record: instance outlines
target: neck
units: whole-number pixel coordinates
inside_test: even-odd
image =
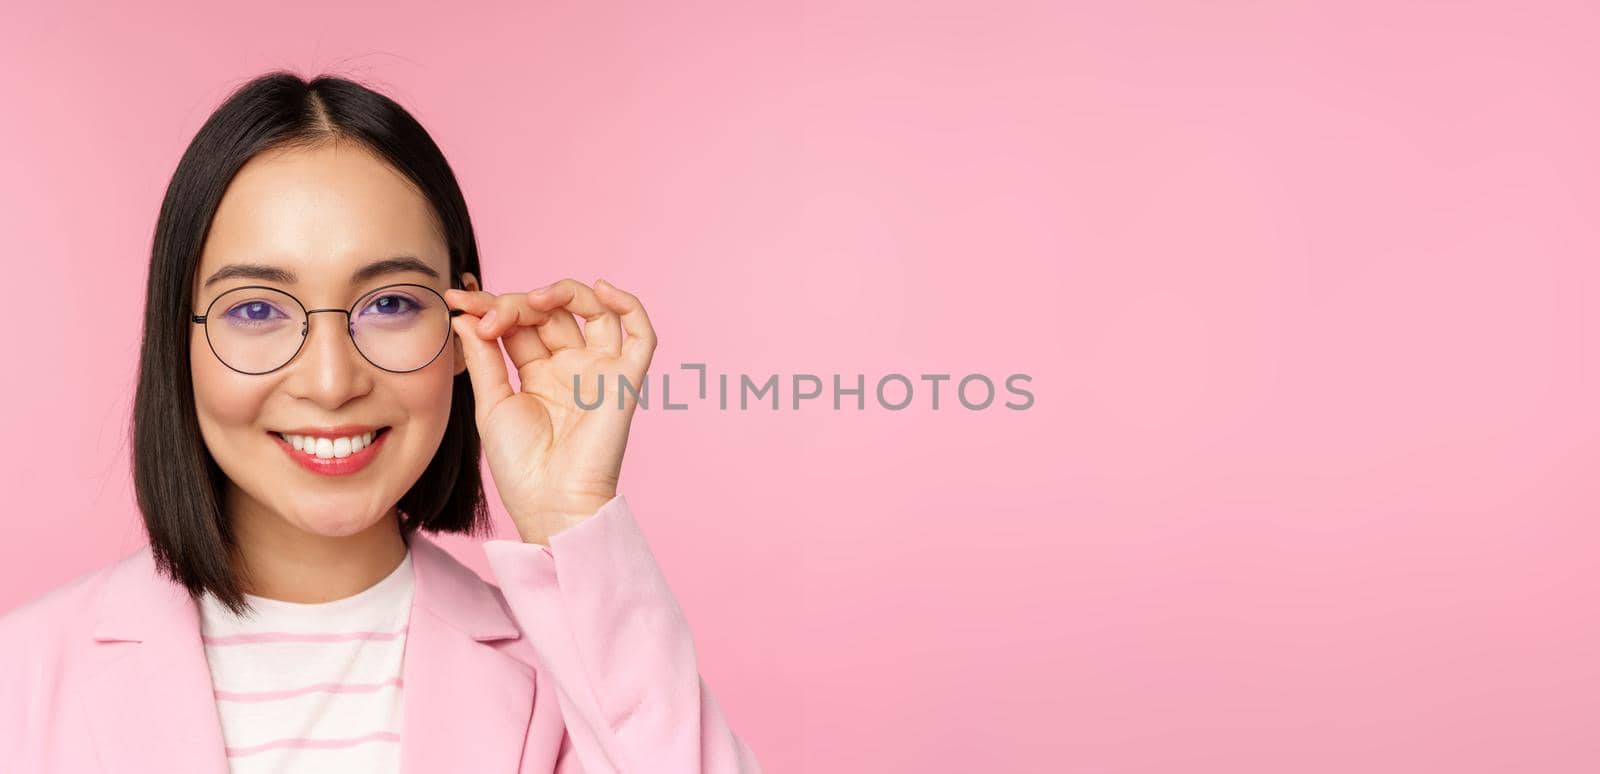
[[[256,508],[230,508],[229,517],[240,548],[236,561],[243,562],[244,593],[280,601],[311,604],[328,602],[352,596],[375,585],[398,567],[409,549],[399,533],[398,508],[391,507],[384,516],[362,531],[343,536],[329,536],[301,530],[285,519]]]

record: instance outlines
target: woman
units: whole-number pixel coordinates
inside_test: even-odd
[[[132,435],[134,482],[150,543],[124,559],[70,581],[0,617],[0,772],[638,772],[759,771],[754,753],[735,736],[700,677],[690,631],[616,483],[636,401],[616,380],[642,385],[657,339],[639,299],[608,283],[566,279],[527,294],[483,291],[475,240],[461,192],[443,156],[421,126],[395,102],[351,81],[325,76],[308,82],[282,72],[261,76],[235,92],[202,127],[177,167],[161,209],[153,243]],[[488,584],[431,541],[428,534],[492,535],[479,469],[480,439],[494,482],[521,538],[483,543],[496,584]],[[600,409],[581,411],[605,385],[613,396]],[[512,388],[500,344],[520,376]]]

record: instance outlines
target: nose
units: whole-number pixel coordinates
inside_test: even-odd
[[[292,366],[293,371],[287,386],[296,396],[308,399],[329,410],[337,409],[352,399],[371,390],[371,374],[367,362],[356,349],[348,330],[349,318],[343,310],[317,310],[308,314],[306,339]]]

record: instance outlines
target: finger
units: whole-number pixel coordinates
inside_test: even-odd
[[[588,319],[599,305],[591,289],[575,280],[567,278],[527,294],[529,304],[536,309],[547,311],[552,318],[540,328],[541,337],[551,352],[587,346],[584,333],[579,329],[572,311],[580,311]]]
[[[482,317],[475,328],[478,335],[489,340],[500,337],[519,374],[524,366],[538,359],[550,357],[550,353],[541,340],[536,325],[549,319],[549,313],[528,305],[525,293],[513,293],[497,295],[483,291],[466,291],[453,289],[446,294],[448,302]]]
[[[542,340],[538,326],[552,318],[549,313],[536,309],[529,305],[525,294],[516,293],[502,296],[505,312],[503,317],[514,320],[509,327],[500,334],[507,353],[510,357],[514,367],[520,375],[527,365],[541,359],[548,359],[552,354]]]
[[[528,294],[537,308],[550,308],[552,304],[558,304],[573,313],[584,318],[583,335],[589,348],[599,350],[613,356],[619,355],[622,343],[622,328],[615,312],[600,301],[594,289],[573,279],[565,279],[544,288]]]
[[[538,327],[541,339],[552,353],[567,349],[584,348],[585,340],[573,314],[562,307],[549,311],[550,319]]]
[[[527,301],[526,295],[521,293],[508,293],[495,296],[490,300],[490,308],[480,324],[480,331],[487,337],[499,337],[518,326],[532,326],[545,322],[549,316],[548,312],[531,305]]]
[[[499,337],[512,328],[520,325],[531,326],[544,322],[549,316],[548,312],[528,304],[526,294],[519,293],[495,294],[484,291],[464,291],[452,289],[446,293],[447,302],[480,318],[477,328],[483,338],[490,339]]]
[[[493,306],[495,294],[480,290],[467,290],[453,288],[444,290],[443,296],[448,306],[461,309],[479,317],[485,315]]]
[[[622,357],[636,368],[635,376],[641,380],[647,371],[657,345],[657,335],[642,304],[637,297],[603,280],[598,280],[595,286],[601,300],[617,313],[620,322],[627,334],[627,339],[622,348]]]
[[[500,402],[513,394],[503,356],[497,339],[484,339],[475,331],[480,319],[476,315],[463,314],[451,319],[451,326],[461,342],[474,394],[477,416],[482,419]]]
[[[598,301],[589,287],[571,278],[567,278],[529,293],[529,303],[536,308],[549,310],[553,316],[552,324],[542,332],[551,350],[596,346],[595,336],[602,351],[612,355],[620,345],[620,328],[615,323],[608,329],[603,318],[613,316]],[[584,317],[587,324],[583,330],[578,329],[574,312]],[[591,331],[590,325],[599,325]]]

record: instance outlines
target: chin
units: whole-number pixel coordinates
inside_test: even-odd
[[[302,531],[323,537],[334,538],[347,537],[359,534],[371,528],[380,521],[380,515],[373,515],[356,521],[349,517],[349,510],[341,513],[311,514],[296,514],[291,521]]]

